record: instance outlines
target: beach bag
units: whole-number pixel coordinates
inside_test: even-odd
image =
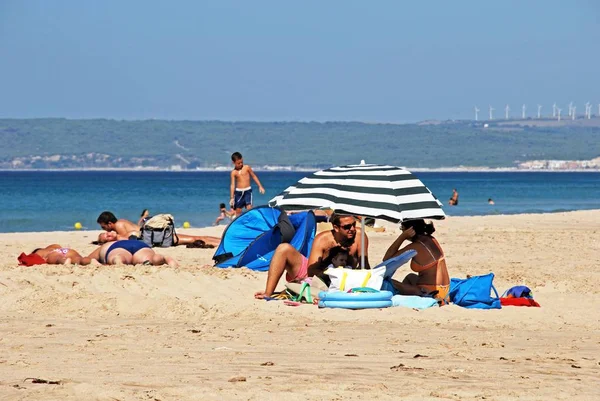
[[[501,302],[496,289],[493,284],[494,274],[489,272],[489,274],[480,276],[474,276],[464,279],[452,278],[450,281],[450,287],[449,296],[451,301],[455,304],[466,308],[487,309],[501,309]],[[490,296],[493,290],[495,297]]]
[[[141,240],[151,247],[168,247],[177,245],[179,240],[176,234],[173,216],[169,214],[159,214],[149,218],[141,229]]]
[[[329,288],[329,292],[342,291],[347,292],[353,288],[362,287],[368,287],[380,291],[386,271],[385,265],[374,269],[353,269],[340,267],[327,269],[323,272],[328,275],[331,281]]]
[[[294,237],[296,233],[296,231],[288,216],[286,212],[282,212],[278,217],[278,222],[274,228],[274,229],[279,231],[281,235],[281,243],[290,243]]]

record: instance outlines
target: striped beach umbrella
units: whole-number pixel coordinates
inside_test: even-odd
[[[285,210],[315,209],[320,208],[331,209],[338,213],[350,214],[387,220],[393,222],[399,222],[412,219],[445,219],[441,203],[423,183],[410,172],[400,167],[362,163],[357,165],[340,166],[318,171],[300,180],[269,201],[269,206],[278,206]]]

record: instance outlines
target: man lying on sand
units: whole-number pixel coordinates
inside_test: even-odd
[[[206,248],[213,248],[219,245],[220,241],[220,238],[209,236],[196,236],[177,234],[178,242],[172,246],[185,245],[193,245],[189,247]],[[102,244],[113,241],[130,239],[131,235],[135,236],[135,234],[124,236],[117,234],[114,230],[98,234],[97,244]]]
[[[298,282],[308,277],[321,274],[327,267],[329,263],[329,251],[333,248],[338,246],[349,251],[347,265],[357,267],[361,257],[360,252],[361,248],[360,233],[356,226],[356,220],[354,216],[334,214],[330,220],[334,229],[320,233],[315,237],[308,260],[291,245],[287,243],[280,244],[276,249],[271,261],[268,273],[265,291],[255,292],[255,298],[262,299],[272,295],[285,270],[287,282]],[[365,233],[365,267],[370,268],[368,260],[368,239]]]
[[[136,240],[119,240],[105,243],[90,254],[88,257],[96,260],[101,263],[110,265],[123,264],[135,265],[136,264],[149,264],[157,266],[167,264],[172,267],[176,267],[177,263],[173,258],[156,253],[153,249],[142,241]]]
[[[103,211],[97,219],[97,223],[100,225],[103,230],[108,231],[114,231],[118,234],[124,237],[128,237],[130,235],[134,235],[139,236],[140,227],[134,223],[128,220],[124,219],[117,219],[113,213],[109,211]]]
[[[77,264],[82,265],[97,264],[97,262],[89,257],[82,257],[78,252],[73,249],[63,247],[58,244],[53,244],[43,248],[37,248],[32,253],[36,254],[43,258],[47,264],[65,264],[63,265]]]
[[[129,239],[132,235],[139,239],[140,233],[140,227],[129,220],[123,219],[117,219],[115,215],[109,211],[105,211],[98,217],[97,221],[100,225],[108,233],[101,233],[98,237],[98,243],[102,244],[109,241],[124,240]],[[182,245],[196,245],[201,248],[201,242],[210,247],[217,247],[220,243],[220,238],[211,236],[196,236],[180,234],[176,234],[177,242],[173,246]]]

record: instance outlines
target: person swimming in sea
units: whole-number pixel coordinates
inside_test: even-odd
[[[453,206],[457,206],[459,202],[459,196],[458,192],[455,187],[453,190],[453,193],[448,203]]]

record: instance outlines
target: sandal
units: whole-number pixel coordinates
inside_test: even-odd
[[[313,299],[311,293],[311,288],[309,283],[305,282],[306,283],[303,283],[299,293],[293,300],[298,302],[302,302],[303,298],[307,301],[306,302],[311,304],[313,303]]]

